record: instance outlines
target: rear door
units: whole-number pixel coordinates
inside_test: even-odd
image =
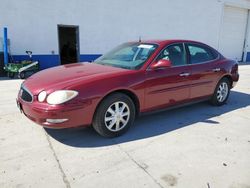
[[[161,59],[166,59],[171,61],[172,66],[167,68],[155,70],[147,70],[146,75],[146,84],[147,88],[145,90],[145,105],[146,109],[151,109],[163,107],[172,105],[189,99],[190,87],[191,82],[189,78],[190,72],[190,68],[187,64],[186,54],[185,47],[183,43],[176,43],[178,44],[173,44],[166,47],[159,54],[156,60],[157,61]]]
[[[195,43],[185,43],[188,55],[188,60],[190,65],[191,71],[190,79],[193,81],[191,81],[190,98],[192,99],[196,99],[211,95],[212,95],[213,92],[215,87],[214,76],[215,72],[220,71],[219,69],[215,70],[213,65],[217,60],[219,55],[216,53],[210,48],[204,45]]]

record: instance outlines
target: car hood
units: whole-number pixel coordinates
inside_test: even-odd
[[[109,66],[101,65],[93,63],[76,63],[72,64],[64,65],[44,70],[39,72],[33,75],[29,78],[23,83],[25,87],[35,95],[36,95],[43,90],[48,90],[46,91],[53,90],[62,89],[68,87],[73,84],[79,81],[91,81],[94,77],[96,80],[97,76],[100,79],[104,78],[108,74],[119,74],[122,72],[127,71],[129,70]]]

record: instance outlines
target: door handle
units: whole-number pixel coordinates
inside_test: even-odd
[[[214,72],[218,72],[222,69],[218,68],[215,68],[211,70]]]
[[[184,77],[185,76],[189,76],[191,74],[187,72],[185,72],[178,75]]]

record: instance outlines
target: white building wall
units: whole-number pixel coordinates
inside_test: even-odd
[[[52,0],[35,1],[29,0],[1,0],[0,7],[0,28],[8,27],[8,35],[11,40],[11,46],[12,54],[23,54],[26,49],[32,50],[34,54],[51,54],[51,50],[58,54],[58,47],[57,24],[72,25],[79,25],[80,35],[80,54],[101,54],[120,43],[133,40],[138,40],[139,36],[143,39],[169,39],[173,38],[198,40],[206,43],[217,49],[219,45],[219,40],[224,4],[229,4],[246,8],[250,8],[250,0],[156,0],[152,1],[140,0],[127,1],[129,0],[107,0],[103,1],[97,0]]]

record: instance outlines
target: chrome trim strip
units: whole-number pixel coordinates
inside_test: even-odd
[[[154,70],[150,68],[150,65],[158,58],[161,53],[162,52],[167,48],[172,45],[181,44],[185,47],[184,48],[185,55],[187,58],[187,53],[185,45],[186,45],[186,42],[175,42],[177,43],[173,43],[169,44],[162,49],[157,55],[150,63],[146,69],[146,71],[150,71]],[[193,64],[189,63],[188,64],[188,60],[187,60],[187,64],[181,65],[177,65],[166,68],[161,68],[163,69],[167,69],[173,67],[179,67],[196,65],[203,64],[211,63],[211,62],[219,60],[221,58],[221,54],[220,54],[217,52],[216,51],[217,57],[215,59],[211,60],[198,63]],[[211,47],[204,45],[203,46],[204,46],[212,50]],[[200,45],[201,47],[202,45],[202,44]],[[192,42],[191,44],[193,44]]]

